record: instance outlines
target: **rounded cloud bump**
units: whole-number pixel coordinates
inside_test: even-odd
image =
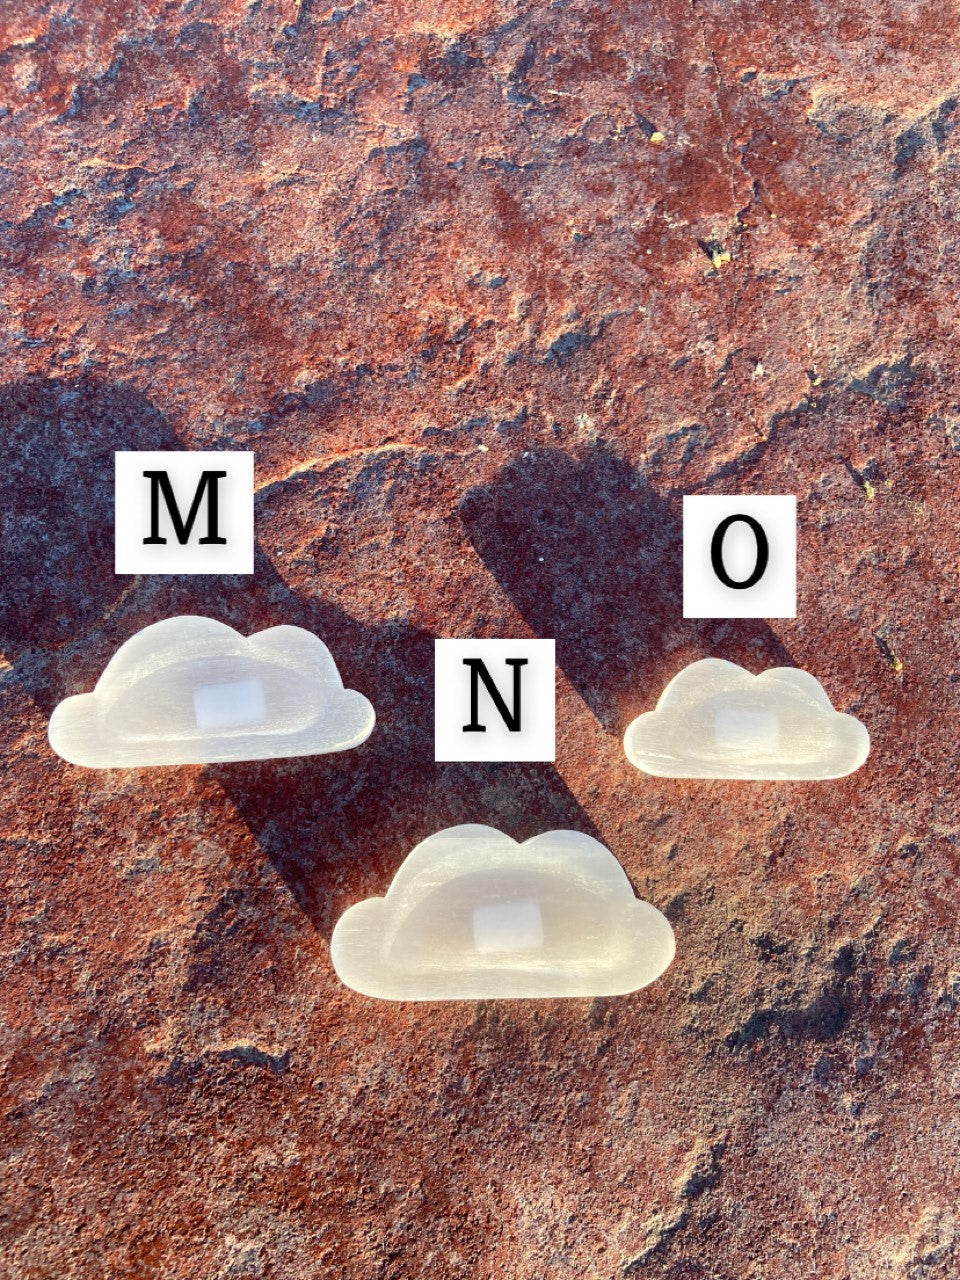
[[[655,980],[674,959],[674,935],[668,920],[653,905],[635,898],[628,879],[614,856],[598,841],[575,831],[551,831],[520,844],[492,827],[470,824],[447,829],[427,838],[412,851],[398,871],[385,898],[368,899],[349,908],[336,924],[331,943],[332,962],[340,979],[354,990],[386,1000],[434,1000],[613,995],[631,992]]]
[[[100,768],[238,761],[318,754],[354,748],[371,733],[375,720],[374,708],[362,694],[345,688],[329,650],[314,634],[295,626],[277,626],[245,638],[227,625],[204,617],[178,616],[148,626],[128,640],[111,659],[92,692],[69,697],[56,706],[49,725],[49,741],[56,752],[71,763]]]
[[[669,682],[654,711],[642,714],[629,725],[624,738],[625,754],[636,767],[649,774],[664,777],[782,780],[831,779],[849,774],[864,764],[871,742],[865,726],[853,716],[836,711],[818,679],[796,668],[773,668],[755,676],[736,664],[718,659],[705,659],[689,665]]]

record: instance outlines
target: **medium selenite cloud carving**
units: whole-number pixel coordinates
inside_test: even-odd
[[[668,683],[654,711],[640,715],[629,725],[624,738],[625,754],[636,767],[649,774],[666,777],[778,780],[831,779],[851,773],[864,763],[871,747],[868,731],[856,717],[836,711],[818,679],[803,670],[783,667],[770,669],[755,676],[735,663],[709,658],[690,664]]]
[[[93,692],[67,698],[54,709],[49,728],[50,746],[71,763],[100,768],[239,761],[319,754],[350,749],[368,737],[376,721],[373,707],[361,693],[345,689],[330,651],[314,634],[294,626],[276,626],[246,638],[227,625],[208,618],[182,615],[148,626],[122,645],[105,669]]]
[[[663,973],[674,957],[673,928],[661,911],[635,897],[625,873],[609,850],[585,833],[553,830],[520,844],[494,828],[469,823],[441,831],[422,841],[401,865],[385,897],[365,900],[348,909],[336,924],[331,943],[332,962],[342,982],[365,995],[394,1000],[433,1000],[618,995],[643,987]]]

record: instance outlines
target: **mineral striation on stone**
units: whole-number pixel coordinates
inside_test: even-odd
[[[674,958],[674,933],[666,917],[649,903],[636,899],[624,871],[608,849],[590,836],[571,830],[546,832],[521,844],[492,827],[468,823],[441,831],[419,843],[400,867],[385,898],[368,899],[352,906],[338,921],[331,942],[332,963],[346,986],[368,995],[395,1000],[434,1000],[613,995],[631,992],[652,982],[664,972]]]
[[[239,761],[319,754],[350,749],[368,737],[375,722],[375,711],[364,695],[344,687],[330,650],[313,634],[296,626],[275,626],[246,638],[224,623],[198,616],[177,616],[148,626],[124,643],[106,667],[93,692],[68,697],[54,709],[48,730],[52,749],[71,763],[101,768]]]

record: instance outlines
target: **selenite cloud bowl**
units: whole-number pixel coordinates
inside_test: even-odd
[[[632,992],[655,980],[671,964],[675,949],[673,931],[666,917],[649,903],[636,899],[625,873],[610,851],[590,836],[574,831],[551,831],[520,844],[492,827],[468,824],[441,831],[420,843],[401,865],[385,897],[365,900],[348,909],[335,926],[330,949],[334,966],[344,984],[369,996],[395,1000],[463,1000],[510,997],[607,996]]]
[[[105,669],[93,692],[68,697],[55,708],[48,727],[52,749],[71,763],[100,768],[258,760],[341,751],[356,746],[371,733],[375,720],[374,708],[362,694],[345,688],[329,650],[314,634],[294,626],[276,626],[246,638],[227,625],[204,617],[178,616],[148,626],[122,645]]]
[[[836,711],[818,679],[801,669],[777,667],[755,676],[733,662],[710,658],[691,663],[668,683],[654,711],[642,714],[629,725],[623,741],[627,758],[640,770],[659,777],[776,780],[832,779],[854,772],[865,762],[871,746],[868,731],[856,717]]]

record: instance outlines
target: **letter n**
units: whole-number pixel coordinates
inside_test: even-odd
[[[470,722],[462,727],[464,732],[486,732],[486,726],[479,722],[479,689],[481,681],[509,731],[517,733],[521,732],[521,668],[529,663],[527,658],[506,658],[504,663],[513,669],[512,708],[507,705],[483,660],[479,658],[463,658],[463,664],[469,668],[471,681],[470,708]]]

